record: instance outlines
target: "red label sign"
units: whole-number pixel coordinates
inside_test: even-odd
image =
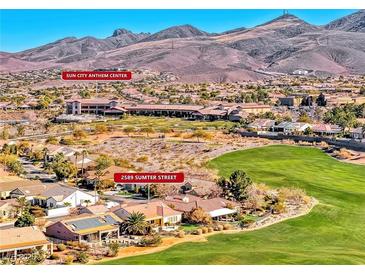
[[[131,80],[133,74],[129,71],[63,71],[62,74],[62,79],[65,80],[99,80],[118,81]]]
[[[115,173],[114,176],[114,181],[117,183],[131,184],[146,183],[183,183],[184,181],[184,173]]]

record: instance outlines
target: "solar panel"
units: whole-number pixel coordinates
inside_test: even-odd
[[[107,215],[103,218],[104,217],[95,217],[86,219],[78,220],[67,222],[67,224],[73,226],[75,230],[75,231],[85,229],[93,228],[101,226],[108,224],[108,225],[112,225],[117,224],[117,221],[109,215]]]

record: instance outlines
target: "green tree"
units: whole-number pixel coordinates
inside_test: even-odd
[[[19,175],[23,174],[24,172],[23,166],[22,165],[19,160],[17,155],[13,154],[5,154],[4,152],[0,154],[0,163],[4,165],[7,169],[9,171],[12,173]],[[13,151],[11,150],[15,147],[11,146],[8,146],[7,148],[3,148],[3,150],[6,149],[5,150],[9,149],[9,152],[17,152],[16,149]]]
[[[142,235],[146,234],[147,230],[147,226],[146,217],[143,213],[139,212],[134,212],[130,214],[127,219],[124,223],[124,231],[128,233],[128,234],[137,235]]]
[[[246,188],[252,184],[252,180],[251,179],[244,171],[240,170],[236,170],[230,175],[229,179],[222,177],[217,182],[218,186],[222,189],[222,193],[225,198],[229,200],[244,201],[247,197],[247,195]]]
[[[47,109],[51,103],[52,103],[53,99],[47,95],[43,95],[45,96],[41,96],[38,102],[38,107],[41,109]]]
[[[349,127],[353,127],[357,125],[357,120],[356,120],[359,110],[353,104],[349,104],[341,107],[335,107],[325,113],[323,120],[327,123],[337,124],[339,126],[344,130]]]
[[[28,200],[24,197],[17,197],[16,200],[17,204],[16,205],[17,213],[21,214],[26,211],[29,211],[30,207],[30,204]]]
[[[311,119],[306,112],[303,112],[299,115],[298,122],[308,123],[311,123],[312,121]]]
[[[64,158],[63,154],[57,154],[54,158],[51,167],[53,171],[56,175],[58,179],[68,179],[76,177],[77,169],[74,164]]]
[[[96,169],[99,170],[103,170],[113,165],[114,165],[114,160],[110,157],[107,155],[103,155],[105,154],[101,155],[96,159]]]
[[[26,210],[18,217],[14,224],[15,227],[24,227],[31,226],[33,225],[35,221],[35,217],[28,211],[30,210]]]

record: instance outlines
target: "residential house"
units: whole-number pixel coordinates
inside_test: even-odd
[[[285,133],[283,134],[288,134],[303,133],[306,129],[311,127],[311,125],[307,123],[297,122],[290,122],[284,121],[277,125],[276,125],[273,127],[274,131],[281,132]]]
[[[52,185],[37,195],[33,197],[32,204],[47,208],[51,208],[64,207],[66,204],[70,207],[76,207],[81,206],[87,204],[95,204],[98,200],[98,196],[88,193],[79,189],[61,185]]]
[[[95,215],[100,214],[104,214],[108,212],[109,212],[109,208],[105,205],[101,205],[103,204],[99,205],[93,205],[81,208],[80,211],[81,214],[93,214]]]
[[[246,127],[249,129],[251,129],[257,131],[270,131],[273,127],[275,125],[275,121],[270,119],[257,119],[255,120]]]
[[[10,194],[14,189],[25,186],[37,186],[44,185],[39,181],[32,180],[28,180],[15,176],[1,175],[0,178],[0,199],[5,199],[10,198]]]
[[[80,155],[77,157],[74,155],[67,157],[68,160],[73,163],[74,163],[80,170],[83,166],[84,170],[91,167],[96,166],[96,165],[95,161],[88,157],[84,157],[83,159],[82,155]]]
[[[21,197],[25,197],[32,205],[36,205],[41,207],[45,209],[45,213],[50,217],[56,217],[68,215],[70,212],[70,208],[74,208],[80,206],[91,204],[95,204],[98,200],[98,196],[93,195],[79,189],[61,185],[55,184],[41,184],[43,185],[29,186],[25,186],[19,187],[10,192],[10,197],[14,198]]]
[[[152,201],[148,203],[143,203],[127,205],[122,205],[118,208],[114,208],[113,211],[117,216],[124,220],[125,220],[133,213],[139,212],[144,214],[147,222],[153,225],[162,230],[167,229],[167,227],[173,226],[181,222],[182,217],[182,213],[171,208],[161,201]]]
[[[312,126],[312,130],[315,134],[320,135],[335,135],[341,133],[342,131],[341,127],[337,126],[338,125],[326,124],[315,124]]]
[[[227,110],[228,116],[228,120],[236,122],[238,122],[245,118],[249,116],[249,114],[255,114],[255,115],[259,114],[263,114],[272,110],[270,105],[268,105],[257,103],[250,103],[232,104],[228,103],[230,104],[224,104],[224,106]]]
[[[0,200],[0,220],[3,219],[12,219],[16,217],[17,215],[17,207],[18,203],[16,199],[9,199],[5,200]]]
[[[0,259],[8,259],[15,260],[18,258],[24,258],[32,254],[33,250],[42,250],[46,252],[46,254],[51,255],[53,251],[53,246],[51,242],[49,242],[44,234],[39,228],[32,226],[28,227],[17,227],[1,230],[0,237]]]
[[[99,244],[111,241],[118,240],[120,233],[120,227],[121,219],[112,213],[108,213],[104,214],[96,215],[85,214],[74,217],[64,219],[56,222],[46,227],[46,235],[50,237],[65,241],[76,241],[86,243],[97,243]]]
[[[53,145],[49,145],[47,146],[48,150],[48,154],[47,152],[48,158],[50,160],[52,160],[54,156],[58,154],[62,154],[67,158],[74,156],[76,152],[82,152],[78,149],[75,149],[70,147]],[[80,158],[81,160],[81,155]]]
[[[186,214],[197,208],[201,208],[215,220],[224,220],[229,219],[232,214],[236,214],[239,210],[239,204],[219,197],[210,199],[204,199],[193,195],[185,194],[179,194],[181,195],[168,196],[164,201],[166,204],[175,210]]]

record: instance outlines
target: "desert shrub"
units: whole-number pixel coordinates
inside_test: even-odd
[[[209,233],[208,232],[208,228],[206,227],[204,227],[201,229],[203,234]]]
[[[75,258],[71,255],[67,255],[66,257],[65,255],[63,262],[65,263],[63,264],[69,265],[73,263],[74,259]]]
[[[25,261],[25,264],[29,265],[33,265],[42,263],[46,259],[46,255],[45,251],[41,250],[38,250],[34,249],[31,254],[29,258]]]
[[[145,236],[143,237],[140,243],[141,246],[145,246],[145,247],[149,246],[150,247],[154,247],[160,245],[162,241],[160,236],[157,234],[153,234],[155,235],[151,235]]]
[[[64,138],[60,138],[62,139],[58,142],[62,145],[73,145],[74,143],[74,142],[71,138],[65,137]]]
[[[184,238],[185,236],[185,232],[182,230],[181,230],[177,233],[177,237],[180,238]]]
[[[213,227],[208,227],[208,231],[209,233],[213,232]]]
[[[223,229],[223,225],[217,225],[217,231],[222,231]]]
[[[274,205],[273,209],[274,213],[284,213],[286,211],[286,207],[284,202],[280,201]]]
[[[113,257],[115,257],[118,253],[120,247],[118,242],[111,242],[110,244],[109,242],[108,249],[108,256]]]
[[[173,137],[181,137],[181,132],[177,132],[173,134]]]
[[[0,265],[10,265],[11,264],[11,260],[9,258],[5,258],[0,260]]]
[[[57,138],[52,136],[50,137],[48,137],[46,141],[47,145],[48,144],[56,145],[58,142]]]
[[[223,230],[228,230],[232,228],[233,227],[229,224],[224,224],[223,226]]]
[[[339,149],[341,150],[335,152],[335,156],[341,159],[347,159],[351,158],[352,154],[347,150],[343,148]]]
[[[76,255],[76,261],[82,263],[82,264],[86,264],[89,260],[89,257],[87,253],[85,252],[78,252]]]
[[[190,211],[186,216],[187,221],[192,224],[203,224],[208,225],[206,224],[211,224],[212,220],[210,215],[205,212],[202,208],[198,207]]]
[[[195,232],[196,235],[201,235],[202,233],[202,229],[197,229]]]
[[[85,243],[79,243],[78,245],[79,249],[85,251],[89,250],[89,245],[88,245]]]
[[[66,245],[61,243],[59,244],[57,244],[57,250],[60,251],[64,251],[66,249]]]
[[[290,187],[291,188],[280,188],[278,194],[279,200],[288,201],[286,202],[298,204],[304,202],[305,197],[307,196],[303,190]]]
[[[146,163],[148,160],[148,156],[144,155],[145,156],[141,156],[136,159],[137,162]]]
[[[95,127],[95,132],[98,134],[104,133],[109,131],[109,127],[108,129],[107,125],[103,124],[97,124]]]

